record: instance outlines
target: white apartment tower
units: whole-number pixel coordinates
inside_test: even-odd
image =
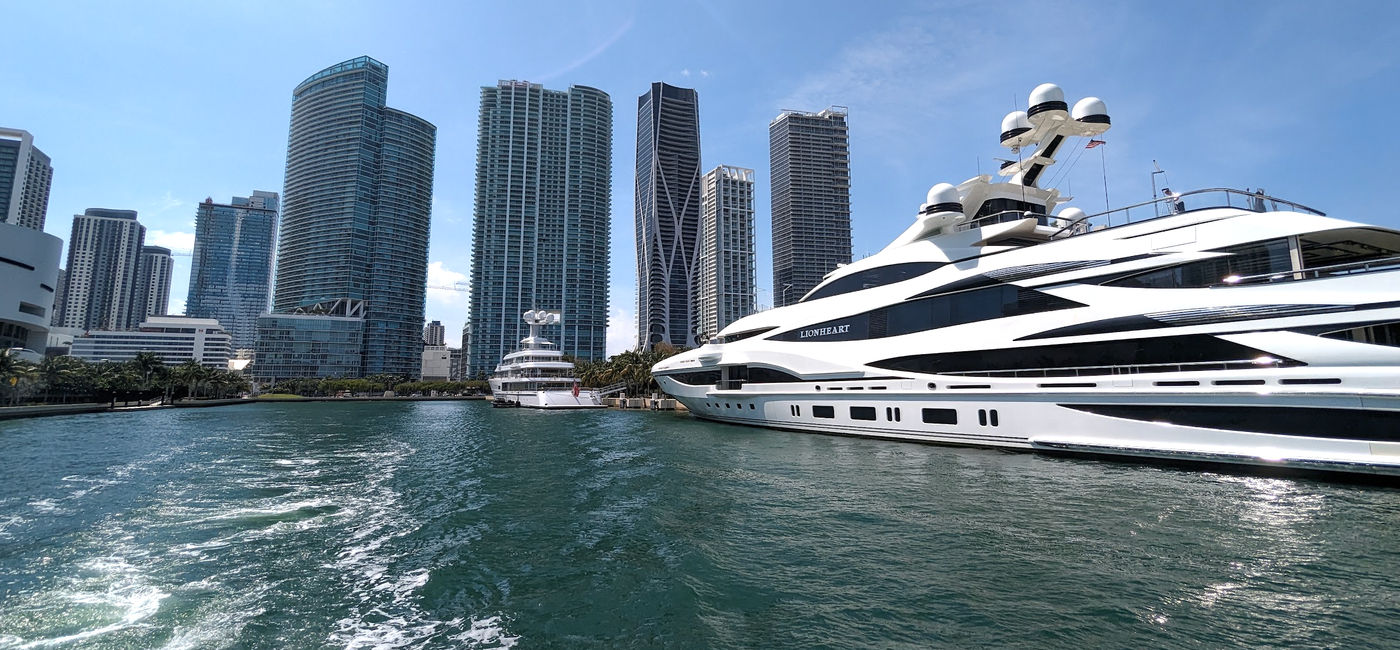
[[[33,138],[30,133],[18,129],[0,128],[0,223],[9,223],[36,230],[43,231],[53,171],[50,158],[33,145]]]
[[[752,169],[721,165],[706,173],[701,179],[702,195],[696,307],[702,337],[712,337],[730,323],[755,311],[754,202],[754,173]]]

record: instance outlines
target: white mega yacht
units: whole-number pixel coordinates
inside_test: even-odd
[[[504,356],[489,380],[494,406],[516,406],[545,409],[565,409],[600,408],[604,406],[597,391],[581,387],[579,379],[574,376],[574,365],[562,358],[562,352],[540,335],[540,328],[560,323],[560,313],[541,310],[529,310],[522,315],[529,327],[529,335],[521,341],[521,348]]]
[[[812,432],[1018,449],[1394,475],[1400,474],[1400,232],[1325,216],[1322,212],[1257,192],[1208,188],[1092,215],[1064,205],[1058,191],[1038,186],[1068,138],[1094,138],[1111,127],[1104,102],[1088,97],[1069,108],[1059,87],[1045,83],[1031,93],[1029,110],[1010,113],[1002,123],[1001,142],[1021,158],[1001,168],[1002,183],[988,176],[932,187],[913,224],[881,252],[833,271],[796,304],[751,315],[732,323],[703,347],[667,359],[652,369],[661,387],[703,419]]]

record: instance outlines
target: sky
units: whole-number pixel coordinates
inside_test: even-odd
[[[703,171],[722,164],[754,168],[759,304],[772,304],[768,123],[781,111],[847,106],[851,150],[853,251],[857,258],[878,251],[909,225],[930,186],[991,172],[1008,152],[997,144],[1002,116],[1024,108],[1031,88],[1046,81],[1061,85],[1070,104],[1087,95],[1104,99],[1113,121],[1104,148],[1062,153],[1060,189],[1088,212],[1150,200],[1154,160],[1176,192],[1212,187],[1258,188],[1338,217],[1400,228],[1391,189],[1400,173],[1389,123],[1400,103],[1400,2],[753,2],[439,2],[397,1],[85,2],[0,0],[6,24],[0,80],[0,126],[26,129],[54,164],[46,231],[67,240],[72,216],[94,207],[138,210],[149,243],[187,252],[192,248],[196,204],[209,196],[219,203],[257,190],[282,191],[292,89],[309,74],[363,54],[389,65],[388,105],[420,116],[438,126],[428,283],[441,286],[468,281],[480,87],[513,78],[560,90],[577,83],[608,91],[614,104],[609,355],[635,345],[636,277],[633,227],[636,98],[655,80],[698,90]],[[425,318],[442,321],[454,346],[467,316],[467,292],[429,289]],[[176,256],[170,311],[181,314],[188,285],[190,257]]]

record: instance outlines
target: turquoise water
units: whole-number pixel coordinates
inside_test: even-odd
[[[762,430],[706,423],[670,413],[494,411],[484,402],[275,404],[62,417],[0,423],[0,648],[549,647],[811,647],[1136,646],[1379,647],[1400,641],[1400,490]]]

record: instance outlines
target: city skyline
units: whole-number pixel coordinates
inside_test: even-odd
[[[208,195],[229,197],[252,187],[279,189],[285,154],[286,91],[309,71],[363,52],[395,64],[399,101],[439,125],[438,191],[435,195],[429,285],[449,285],[467,278],[477,88],[511,76],[556,87],[585,83],[622,98],[657,80],[697,88],[702,95],[704,168],[732,160],[755,168],[760,305],[772,304],[766,126],[778,110],[839,104],[851,107],[853,257],[878,250],[907,226],[929,186],[994,171],[998,129],[984,117],[1023,106],[1025,89],[1052,80],[1074,95],[1100,95],[1114,113],[1116,128],[1109,144],[1067,171],[1059,187],[1090,213],[1102,208],[1107,188],[1116,207],[1149,199],[1154,158],[1167,173],[1171,187],[1254,186],[1345,218],[1378,215],[1382,226],[1400,223],[1372,193],[1356,190],[1356,173],[1322,161],[1353,159],[1374,141],[1364,125],[1382,123],[1398,59],[1392,47],[1400,9],[1389,4],[1338,10],[1316,20],[1298,3],[1228,6],[1187,2],[1167,13],[1131,5],[1095,8],[1096,32],[1136,34],[1133,39],[1077,38],[1071,56],[1032,56],[1020,47],[987,48],[977,25],[996,25],[1005,33],[1079,33],[1083,13],[1020,2],[994,7],[893,4],[837,22],[829,17],[843,5],[828,3],[800,16],[782,8],[718,3],[685,10],[624,2],[604,7],[554,5],[541,9],[412,3],[412,10],[385,16],[351,10],[328,15],[300,6],[266,6],[256,12],[233,6],[91,7],[80,13],[58,4],[13,6],[10,15],[27,28],[12,35],[15,73],[0,101],[6,125],[27,130],[56,163],[46,231],[67,238],[65,216],[96,204],[134,207],[150,229],[147,242],[176,252],[171,311],[179,312],[190,272],[194,205]],[[613,353],[636,336],[632,308],[636,272],[631,227],[632,118],[616,110],[611,288]],[[429,289],[427,316],[457,332],[467,313],[466,293]],[[265,35],[269,45],[235,56],[209,50],[201,43],[252,31]],[[557,46],[539,49],[490,27],[529,19]],[[1240,92],[1242,86],[1288,88],[1287,109],[1263,92]],[[1389,175],[1400,163],[1381,156],[1367,164]],[[693,30],[667,30],[682,13],[695,19]],[[123,83],[136,62],[149,85]],[[58,52],[44,45],[60,34],[69,45]],[[1284,47],[1277,33],[1299,34]],[[230,132],[238,134],[238,147],[226,147]],[[122,58],[101,54],[121,47]]]

